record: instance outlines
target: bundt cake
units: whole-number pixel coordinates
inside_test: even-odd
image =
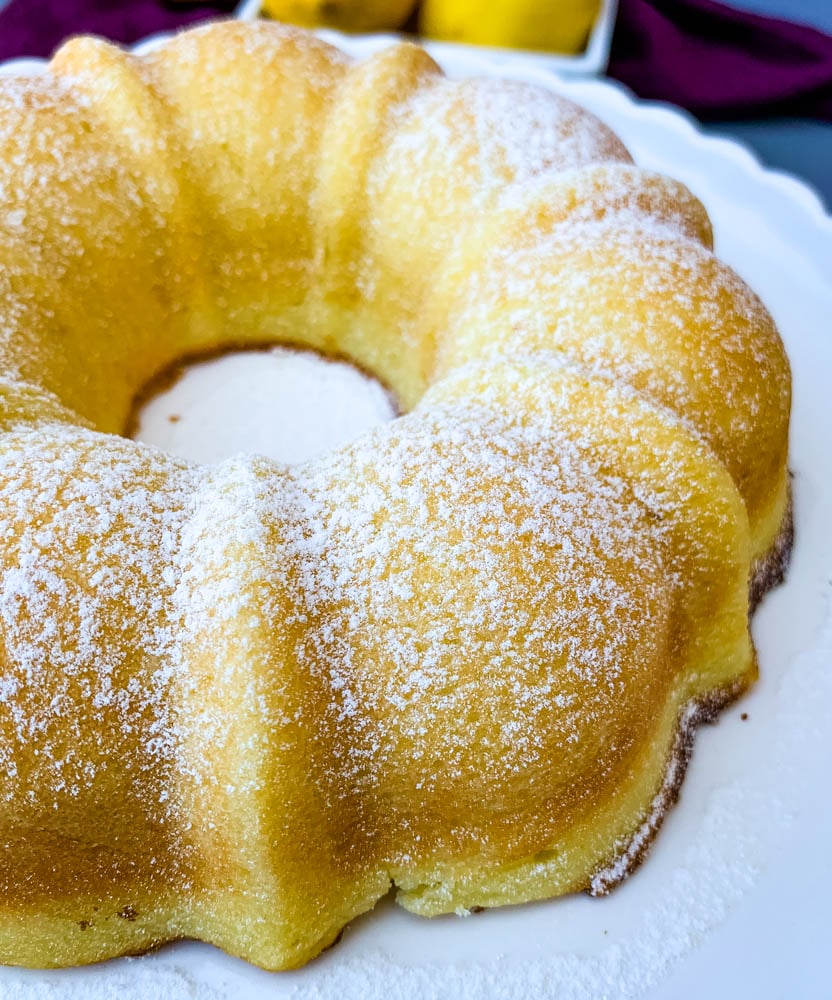
[[[141,58],[86,37],[65,44],[43,75],[0,84],[0,960],[33,967],[78,964],[141,951],[180,936],[201,939],[270,969],[299,966],[333,941],[347,922],[395,887],[401,905],[426,916],[587,890],[600,895],[635,866],[676,792],[694,725],[752,683],[757,668],[748,629],[749,601],[782,573],[789,542],[787,450],[791,376],[778,332],[757,297],[711,251],[711,227],[702,205],[680,184],[635,167],[620,140],[594,117],[545,89],[497,79],[448,80],[421,49],[401,44],[358,65],[308,34],[276,25],[221,24],[185,33]],[[391,387],[405,415],[323,458],[289,467],[253,455],[202,468],[121,436],[139,391],[162,368],[192,353],[275,341],[348,357]]]

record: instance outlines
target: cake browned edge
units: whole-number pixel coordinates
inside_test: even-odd
[[[722,710],[744,693],[750,685],[744,679],[732,685],[715,690],[686,704],[680,713],[663,781],[651,804],[648,814],[622,849],[606,864],[592,875],[585,890],[589,896],[599,897],[606,895],[637,869],[646,856],[668,812],[678,802],[685,773],[691,758],[696,731],[700,724],[714,722]],[[752,566],[749,584],[749,618],[753,613],[765,594],[784,580],[794,541],[793,508],[790,489],[779,534],[769,552]]]
[[[749,596],[749,615],[753,613],[767,592],[783,582],[789,562],[794,541],[794,530],[792,492],[789,487],[785,512],[779,533],[770,550],[752,566]]]

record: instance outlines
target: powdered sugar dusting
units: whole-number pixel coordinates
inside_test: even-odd
[[[459,792],[473,780],[471,746],[488,755],[490,778],[526,770],[539,759],[543,740],[556,738],[564,754],[582,754],[592,741],[581,739],[587,719],[613,718],[622,695],[625,656],[617,643],[630,641],[626,628],[613,629],[612,621],[629,620],[630,594],[602,568],[611,550],[636,560],[631,579],[656,579],[654,544],[642,532],[640,515],[619,483],[598,481],[567,440],[551,435],[552,427],[516,426],[483,408],[442,408],[408,419],[315,467],[309,486],[300,483],[293,540],[304,595],[304,613],[321,622],[298,650],[299,659],[313,670],[327,663],[338,716],[351,716],[357,746],[338,764],[342,775],[354,765],[359,785],[395,787],[400,741],[410,745],[419,798],[459,783]],[[568,677],[597,691],[598,702],[589,709],[572,694]],[[514,557],[518,537],[525,540],[526,563],[520,572]],[[659,590],[648,590],[643,609],[662,608]],[[588,632],[598,637],[600,645],[583,644],[577,637]],[[659,626],[656,620],[640,634],[646,643]],[[415,823],[421,810],[407,803]],[[466,836],[480,836],[469,821]],[[394,706],[394,716],[374,705]],[[465,706],[477,705],[475,720]],[[367,623],[357,609],[368,608]],[[454,571],[464,564],[464,578]]]
[[[198,472],[117,438],[106,443],[98,434],[62,423],[5,431],[0,459],[0,491],[4,512],[0,617],[6,661],[0,698],[0,768],[3,778],[0,795],[12,824],[24,831],[47,823],[69,832],[81,814],[113,826],[123,824],[121,843],[136,863],[151,856],[154,861],[141,877],[163,884],[184,884],[188,866],[181,854],[164,852],[163,842],[176,818],[175,774],[179,741],[171,713],[177,703],[173,666],[181,625],[173,604],[182,529],[191,513]],[[3,876],[5,886],[15,870],[14,842],[6,843]],[[103,801],[100,790],[113,783],[124,791],[120,802]],[[37,898],[45,888],[33,877],[27,889]],[[126,744],[141,751],[124,756],[116,749]],[[84,880],[83,865],[77,870],[61,877]]]
[[[754,526],[761,505],[768,501],[771,483],[759,460],[761,452],[784,464],[790,401],[790,382],[778,376],[788,365],[776,327],[757,296],[698,241],[681,237],[676,219],[657,219],[627,207],[599,220],[578,212],[550,232],[510,238],[489,248],[484,264],[451,289],[450,333],[439,332],[437,367],[442,372],[471,357],[504,357],[554,350],[581,364],[610,371],[655,402],[691,421],[723,461],[741,490]],[[446,285],[450,289],[456,273],[452,271]]]
[[[486,393],[479,402],[437,402],[287,475],[263,460],[236,460],[209,474],[113,438],[102,445],[94,433],[60,425],[6,434],[6,498],[13,555],[5,562],[3,611],[9,650],[23,672],[9,676],[4,692],[10,766],[39,743],[35,810],[51,809],[68,791],[96,809],[97,767],[149,770],[154,778],[137,780],[152,824],[168,831],[177,863],[192,848],[188,815],[178,815],[176,796],[165,799],[171,766],[195,785],[213,785],[209,762],[228,727],[201,710],[201,689],[186,678],[182,650],[248,614],[241,577],[227,568],[230,545],[242,553],[244,575],[255,557],[275,593],[291,596],[281,629],[297,637],[288,651],[294,670],[329,694],[314,724],[335,752],[321,760],[316,782],[335,803],[356,798],[359,818],[350,829],[355,851],[372,848],[378,863],[394,873],[465,848],[488,858],[492,816],[484,827],[471,803],[494,786],[532,775],[554,756],[563,761],[587,809],[595,775],[623,767],[634,748],[628,729],[668,677],[657,671],[673,601],[668,499],[606,472],[564,410],[513,412]],[[493,849],[521,856],[552,840],[575,791],[566,786],[561,807],[554,811],[544,784],[537,822],[514,824],[512,799],[506,801],[506,832]],[[448,828],[436,828],[430,819],[451,788],[460,814]],[[148,756],[119,762],[111,747],[127,737],[146,747]],[[273,700],[261,703],[259,729],[266,732],[287,710]],[[90,727],[69,693],[74,684],[99,724]],[[387,820],[374,820],[377,793],[387,801]],[[78,750],[59,754],[52,729]],[[69,552],[88,556],[68,578]],[[11,777],[6,797],[18,803],[20,784]],[[33,483],[29,477],[33,463],[50,470]],[[146,490],[127,485],[139,475],[149,480]],[[22,470],[15,457],[22,448],[31,458]],[[100,745],[105,762],[85,748]],[[255,614],[272,617],[267,603]]]
[[[484,78],[458,82],[444,81],[416,92],[400,111],[401,121],[387,162],[395,164],[400,156],[411,162],[411,179],[420,184],[439,170],[446,178],[458,178],[461,165],[467,166],[466,184],[476,201],[472,208],[478,211],[512,197],[531,182],[577,167],[608,161],[629,161],[628,153],[617,137],[594,117],[562,97],[542,89],[515,82]],[[435,207],[426,202],[425,212],[435,211]]]
[[[486,391],[464,401],[439,391],[411,414],[345,448],[290,470],[266,459],[239,457],[210,471],[52,418],[9,419],[0,456],[0,490],[8,508],[0,608],[11,666],[0,687],[7,780],[1,795],[24,836],[8,836],[3,886],[17,894],[15,849],[28,831],[66,843],[104,818],[119,849],[103,881],[130,869],[135,884],[187,895],[200,885],[205,858],[226,850],[241,879],[276,842],[262,811],[239,830],[240,804],[267,792],[261,757],[297,752],[299,730],[313,733],[311,758],[281,802],[307,786],[316,791],[339,864],[365,864],[399,885],[406,902],[446,909],[470,905],[447,858],[474,857],[473,869],[533,855],[588,815],[633,760],[650,706],[675,684],[671,629],[691,581],[680,569],[672,534],[689,486],[671,447],[663,483],[622,471],[599,456],[589,426],[574,427],[560,404],[523,406]],[[177,59],[110,63],[152,110],[129,135],[168,166],[148,182],[105,141],[77,172],[75,140],[62,128],[27,129],[21,154],[15,126],[1,137],[25,175],[1,220],[11,246],[25,249],[54,218],[56,240],[41,243],[51,257],[32,268],[25,252],[10,256],[0,321],[8,373],[41,381],[102,428],[118,426],[119,406],[97,413],[109,369],[66,378],[64,352],[81,368],[71,331],[83,328],[159,361],[145,332],[104,307],[79,326],[78,303],[89,289],[81,195],[105,176],[104,229],[93,222],[102,259],[112,236],[138,219],[139,245],[157,248],[136,263],[137,289],[152,285],[163,336],[194,349],[219,337],[218,315],[246,316],[247,289],[281,289],[272,303],[294,307],[317,287],[316,268],[333,248],[316,245],[314,156],[323,132],[308,125],[331,112],[350,79],[344,59],[314,42],[315,70],[301,75],[294,117],[275,114],[274,85],[304,46],[299,33],[234,27],[204,66],[199,31],[173,44]],[[415,279],[414,299],[389,321],[392,342],[416,350],[431,342],[413,322],[442,263],[492,229],[493,212],[517,212],[571,169],[630,159],[617,137],[567,102],[521,84],[450,83],[425,71],[430,80],[399,95],[383,154],[369,158],[360,193],[382,208],[359,232],[367,264],[349,291],[367,303],[383,300],[391,270]],[[707,229],[693,204],[660,217],[613,196],[608,214],[579,210],[554,233],[532,227],[536,247],[482,243],[517,282],[507,328],[529,327],[528,300],[559,293],[540,276],[559,255],[607,246],[631,260],[636,244],[685,273],[708,271]],[[75,83],[77,118],[91,135],[107,134],[120,119],[68,55],[63,82],[32,97],[33,121],[49,123],[66,106],[54,93]],[[623,424],[652,396],[654,370],[627,356],[621,372],[631,391],[619,396]],[[25,890],[35,899],[88,882],[87,870],[43,874],[44,849]],[[269,68],[271,87],[227,86],[222,71],[230,52]],[[188,97],[195,85],[229,90],[222,114],[205,115]],[[240,151],[225,140],[256,99],[270,127],[248,130]],[[385,252],[385,204],[407,218],[398,255]],[[590,351],[569,376],[593,378],[619,359]],[[161,106],[175,123],[170,144],[153,123]],[[564,762],[562,788],[547,788],[548,762]],[[748,301],[730,278],[721,286],[743,315]],[[167,260],[184,267],[171,306]],[[303,871],[306,902],[327,881]],[[435,823],[449,790],[455,801],[444,825]],[[10,122],[19,121],[21,98],[12,84]],[[523,360],[543,360],[535,345],[523,343]],[[680,327],[694,307],[678,295]],[[724,351],[749,358],[741,337]],[[173,249],[162,235],[168,229],[185,234]],[[69,330],[59,350],[46,331]],[[715,365],[704,353],[692,377]],[[449,184],[425,186],[438,170]],[[460,307],[458,329],[474,323]],[[568,288],[578,298],[586,273]],[[132,318],[128,295],[118,308]],[[589,323],[591,343],[604,335]]]

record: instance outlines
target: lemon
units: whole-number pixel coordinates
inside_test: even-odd
[[[600,7],[600,0],[488,0],[424,0],[419,21],[420,32],[427,37],[449,41],[509,48],[540,50],[573,54],[583,50]]]
[[[367,31],[398,28],[402,25],[414,8],[416,0],[263,0],[263,11],[271,17],[288,23],[310,28],[317,27],[327,27],[351,31]]]

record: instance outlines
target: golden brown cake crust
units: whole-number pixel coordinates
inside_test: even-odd
[[[635,166],[620,140],[596,118],[549,91],[510,80],[448,80],[421,49],[398,45],[358,65],[311,35],[277,26],[227,23],[187,32],[140,58],[87,38],[68,43],[43,77],[0,83],[0,184],[7,200],[0,251],[0,959],[21,965],[79,965],[193,936],[268,968],[294,968],[313,957],[395,884],[400,904],[425,916],[608,887],[638,861],[678,790],[695,725],[756,678],[748,602],[783,572],[790,542],[786,471],[790,386],[788,362],[774,324],[757,296],[713,254],[708,214],[681,184]],[[139,393],[165,367],[233,342],[244,348],[279,342],[344,357],[378,377],[401,402],[402,418],[334,453],[291,469],[252,455],[201,468],[119,437]]]

